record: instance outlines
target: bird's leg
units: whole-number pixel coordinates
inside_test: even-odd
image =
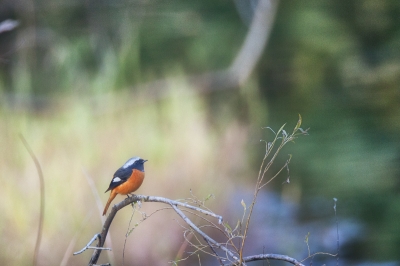
[[[126,194],[127,198],[129,198],[133,197],[133,193],[132,195],[130,194]],[[131,205],[133,209],[134,207],[135,202],[132,202]]]
[[[137,203],[140,209],[141,207],[141,201],[139,200],[136,202],[132,202],[132,207],[134,207],[134,204]],[[126,195],[128,199],[129,198],[130,198],[134,196],[136,194],[131,193]]]

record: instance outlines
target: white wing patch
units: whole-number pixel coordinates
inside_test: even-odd
[[[114,182],[120,182],[121,180],[121,178],[117,177],[116,177],[111,181]]]
[[[124,169],[125,169],[132,165],[138,160],[141,158],[139,157],[133,157],[129,159],[122,167]]]

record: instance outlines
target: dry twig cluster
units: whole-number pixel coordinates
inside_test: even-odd
[[[252,202],[247,213],[247,205],[242,200],[242,205],[244,209],[243,216],[234,229],[227,223],[223,223],[223,217],[214,213],[205,206],[205,200],[200,200],[193,196],[185,202],[159,197],[152,196],[134,195],[113,206],[113,207],[103,226],[102,232],[95,235],[82,250],[73,254],[75,255],[79,254],[88,249],[95,249],[95,250],[88,265],[95,265],[101,253],[105,248],[103,247],[111,224],[117,212],[124,207],[135,203],[148,202],[157,202],[167,204],[169,209],[173,210],[181,217],[184,222],[184,237],[188,244],[196,250],[192,252],[180,262],[195,254],[203,253],[215,257],[220,265],[244,265],[248,262],[260,260],[279,260],[288,262],[294,265],[303,265],[301,262],[289,256],[277,254],[260,254],[245,256],[243,251],[250,226],[251,218],[258,194],[260,190],[276,178],[283,170],[287,169],[287,175],[285,183],[290,183],[289,170],[291,155],[284,165],[274,174],[266,180],[266,174],[270,169],[282,148],[288,143],[291,142],[300,135],[308,135],[307,131],[300,128],[302,120],[300,115],[299,119],[292,133],[288,135],[283,126],[276,132],[269,128],[275,136],[272,142],[266,142],[266,152],[260,167]],[[211,229],[224,236],[225,242],[217,241],[204,231],[205,229],[209,230]],[[187,214],[193,215],[203,222],[202,226],[196,225]],[[143,217],[141,222],[152,216],[141,213]],[[89,246],[97,239],[98,241],[96,247]],[[133,230],[128,231],[127,236]]]

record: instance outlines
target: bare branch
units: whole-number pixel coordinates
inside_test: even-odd
[[[243,252],[245,242],[249,227],[251,217],[259,190],[275,178],[286,168],[289,176],[289,171],[288,164],[290,163],[291,155],[284,165],[267,182],[263,183],[263,179],[278,155],[281,149],[288,143],[292,141],[299,135],[307,133],[300,128],[302,120],[300,115],[298,122],[294,129],[293,133],[289,134],[285,131],[283,126],[278,130],[272,143],[267,146],[267,150],[262,162],[256,184],[252,202],[250,208],[242,235],[241,228],[247,209],[246,205],[242,200],[242,205],[244,208],[244,216],[233,231],[228,224],[222,225],[223,217],[205,209],[204,201],[199,200],[195,197],[188,200],[201,207],[193,206],[184,202],[155,196],[133,195],[113,206],[110,213],[105,222],[101,234],[97,235],[99,239],[97,247],[102,248],[110,226],[117,212],[122,208],[132,203],[149,202],[157,202],[169,205],[183,220],[190,228],[182,226],[185,230],[184,237],[188,244],[197,249],[190,256],[199,252],[203,252],[209,255],[215,256],[221,265],[227,262],[233,265],[246,265],[246,262],[261,260],[280,260],[289,262],[295,265],[304,265],[295,259],[285,255],[273,254],[263,254],[244,257]],[[223,234],[228,240],[224,243],[219,243],[204,232],[204,228],[210,228],[215,229]],[[183,212],[187,212],[205,221],[207,225],[198,226]],[[91,259],[88,265],[94,265],[97,261],[100,255],[102,249],[96,249],[93,254]],[[186,236],[189,231],[198,243],[192,243]],[[202,215],[210,216],[218,220],[218,225],[203,216]],[[239,247],[235,246],[232,239],[240,238]],[[278,147],[272,151],[274,145],[280,138],[280,142]],[[141,221],[146,220],[147,216],[145,213]],[[207,248],[211,249],[211,253],[205,250]],[[224,256],[217,253],[219,252],[224,252]],[[128,230],[128,235],[131,231],[129,225]],[[234,233],[239,227],[239,233]],[[85,249],[89,249],[90,242]],[[202,241],[198,235],[204,239]]]
[[[140,199],[138,200],[142,200],[146,202],[160,202],[165,203],[171,205],[177,205],[190,209],[194,210],[203,214],[211,216],[217,219],[219,224],[222,224],[223,218],[223,217],[214,213],[210,211],[205,210],[201,208],[197,207],[184,203],[178,201],[172,200],[166,198],[153,196],[147,196],[135,195]]]
[[[268,259],[284,261],[288,262],[296,266],[306,266],[303,264],[295,259],[285,255],[273,254],[261,254],[259,255],[255,255],[251,256],[243,257],[243,262],[247,262],[263,260],[268,260]],[[234,263],[230,264],[233,265],[237,265]]]
[[[230,239],[224,244],[219,243],[206,234],[187,217],[182,210],[177,207],[179,206],[184,207],[215,218],[222,222],[222,217],[213,213],[194,206],[189,205],[181,202],[160,197],[137,195],[133,195],[113,206],[100,234],[96,234],[86,246],[81,251],[74,253],[74,255],[79,254],[88,249],[95,249],[91,259],[88,265],[95,265],[99,257],[102,250],[104,249],[111,250],[107,248],[102,248],[110,226],[117,212],[124,207],[138,201],[149,202],[161,202],[170,205],[175,211],[189,226],[192,233],[200,244],[198,251],[202,251],[214,256],[217,258],[219,263],[223,264],[224,259],[230,261],[230,265],[244,264],[247,262],[270,259],[286,261],[295,265],[304,266],[295,259],[284,255],[272,254],[266,254],[243,257],[241,261],[239,257],[230,249],[228,243]],[[195,236],[194,231],[198,234],[206,241],[207,245],[201,244],[199,239]],[[222,250],[227,256],[222,256],[217,253],[216,248]],[[207,226],[221,230],[215,224],[211,223]],[[98,243],[96,247],[89,246],[98,238]],[[207,246],[211,249],[212,253],[207,252],[204,250]],[[196,216],[198,214],[188,211]],[[201,216],[206,222],[208,220]],[[196,246],[193,242],[192,246]],[[189,240],[185,237],[188,242]]]
[[[203,209],[180,202],[161,197],[148,196],[138,195],[134,195],[131,197],[129,197],[122,201],[112,207],[111,211],[106,220],[103,226],[102,232],[100,234],[100,241],[98,241],[97,247],[103,247],[105,241],[111,224],[117,212],[124,207],[135,202],[141,201],[148,202],[158,202],[167,204],[173,206],[181,206],[190,209],[195,210],[206,215],[212,216],[217,219],[219,223],[222,223],[222,216],[217,215],[209,211],[203,210]],[[92,265],[96,263],[100,255],[102,249],[99,249],[94,251],[94,252],[88,265]]]

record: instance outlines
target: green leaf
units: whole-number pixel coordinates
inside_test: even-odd
[[[302,118],[300,114],[299,113],[299,118],[293,132],[294,133],[299,129],[302,123]]]
[[[310,234],[310,232],[308,232],[308,233],[305,237],[305,243],[308,243],[309,238]]]
[[[281,131],[282,131],[286,124],[287,123],[283,124],[276,134],[277,135],[279,135]]]
[[[224,224],[225,228],[227,228],[230,234],[232,231],[232,229],[226,221]]]
[[[215,196],[213,194],[209,194],[204,200],[205,201],[209,200],[211,198]]]
[[[236,225],[234,229],[233,228],[233,232],[236,231],[241,224],[241,222],[242,221],[238,220]]]

